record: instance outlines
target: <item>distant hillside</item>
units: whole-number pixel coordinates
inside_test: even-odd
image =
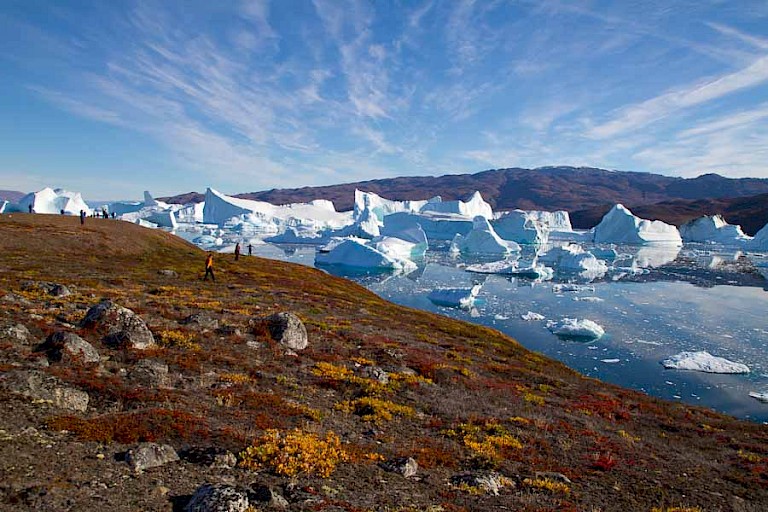
[[[629,205],[649,204],[667,201],[708,199],[745,196],[768,193],[768,180],[753,178],[732,179],[713,174],[708,174],[689,179],[646,173],[614,171],[582,167],[546,167],[535,169],[512,168],[486,171],[474,174],[448,175],[436,177],[400,177],[320,187],[307,187],[292,189],[276,189],[238,194],[237,197],[266,201],[276,204],[308,201],[314,199],[327,199],[333,201],[339,211],[353,208],[354,192],[356,188],[377,193],[393,200],[423,199],[438,195],[446,199],[461,199],[477,189],[496,210],[516,208],[577,211],[619,202]],[[191,200],[202,200],[202,195],[187,194],[162,199],[171,202],[185,202]]]
[[[15,203],[22,198],[26,194],[22,192],[16,191],[4,190],[0,190],[0,201],[4,200]]]
[[[635,205],[626,205],[639,217],[659,220],[679,226],[692,219],[705,215],[722,214],[728,223],[741,225],[746,234],[753,235],[768,223],[768,193],[750,196],[730,198],[665,201],[653,204]],[[571,220],[574,227],[584,229],[590,228],[598,224],[605,213],[611,208],[612,204],[607,203],[602,205],[577,211],[571,213]]]

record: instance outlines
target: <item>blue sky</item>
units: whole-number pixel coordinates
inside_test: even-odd
[[[286,187],[310,186],[407,175],[436,175],[516,166],[579,165],[687,176],[714,171],[724,175],[768,177],[768,1],[508,1],[430,0],[116,1],[2,0],[0,7],[0,188],[28,191],[52,185],[82,191],[87,199],[139,198],[144,188],[161,195],[213,187],[231,193]]]

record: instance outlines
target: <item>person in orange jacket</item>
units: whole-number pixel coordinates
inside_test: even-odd
[[[214,283],[215,281],[215,277],[213,271],[213,253],[209,252],[205,262],[205,275],[203,280],[207,280],[209,274]]]

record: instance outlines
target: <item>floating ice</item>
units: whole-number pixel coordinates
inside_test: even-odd
[[[531,311],[528,311],[528,312],[522,315],[521,316],[522,319],[526,321],[540,321],[545,319],[545,316]]]
[[[768,392],[749,392],[749,396],[761,402],[768,403]]]
[[[35,213],[48,214],[60,214],[62,210],[67,214],[74,215],[78,215],[82,209],[88,214],[92,211],[87,205],[79,192],[73,192],[58,188],[54,189],[47,187],[36,192],[30,193],[22,197],[14,209],[24,212],[28,211],[30,204]]]
[[[665,368],[672,369],[688,370],[712,373],[735,374],[750,373],[749,367],[741,363],[737,363],[724,358],[714,356],[705,351],[698,351],[696,352],[682,352],[660,362]]]
[[[466,201],[454,200],[456,201],[429,201],[420,208],[420,213],[430,213],[453,214],[462,216],[470,219],[481,216],[487,219],[493,218],[493,213],[490,204],[484,201],[479,191],[475,191]]]
[[[470,272],[486,274],[492,274],[509,275],[544,280],[551,279],[554,273],[553,269],[538,263],[522,263],[518,260],[512,260],[508,259],[488,263],[468,265],[465,270]]]
[[[440,196],[429,200],[415,201],[397,201],[386,199],[372,192],[361,191],[356,189],[354,196],[354,201],[353,220],[358,221],[367,212],[375,217],[379,222],[383,221],[386,216],[400,212],[411,212],[418,213],[428,202],[441,202]]]
[[[596,278],[601,277],[607,272],[608,268],[604,261],[599,260],[592,254],[584,250],[581,246],[574,244],[567,244],[560,247],[554,247],[539,257],[540,262],[550,266],[554,267],[556,271],[565,272],[588,272],[591,278]]]
[[[451,250],[467,254],[494,255],[505,255],[511,252],[520,252],[520,247],[516,242],[503,240],[498,236],[489,222],[485,217],[477,216],[473,220],[473,229],[465,235],[457,234],[452,243]]]
[[[573,297],[573,301],[590,302],[595,303],[604,302],[604,299],[598,297],[592,296],[588,296],[586,297]]]
[[[611,359],[601,359],[600,361],[607,364],[612,364],[619,363],[620,361],[620,359],[613,358]]]
[[[592,286],[587,286],[570,283],[559,283],[552,286],[553,293],[572,292],[576,292],[589,291],[594,292],[595,288]]]
[[[476,285],[470,288],[448,288],[436,289],[429,293],[427,298],[436,305],[452,307],[458,307],[467,308],[473,305],[482,285]]]
[[[751,251],[768,251],[768,223],[764,227],[759,230],[751,241],[747,244],[747,248]]]
[[[513,211],[501,213],[497,218],[492,221],[492,225],[497,234],[504,240],[513,241],[521,244],[542,245],[546,243],[549,237],[549,227],[543,222],[539,221],[537,214],[546,212],[530,212],[522,210],[513,210]]]
[[[678,245],[682,245],[682,240],[676,227],[660,221],[653,221],[642,219],[633,215],[631,211],[620,204],[616,204],[603,218],[599,224],[594,228],[594,243],[618,243],[631,244],[664,243]]]
[[[356,238],[334,239],[316,254],[315,261],[316,265],[334,265],[354,268],[407,271],[413,271],[417,265],[408,259],[399,257],[393,248],[388,254],[382,251],[387,247],[386,243],[377,246],[371,245],[369,240]]]
[[[742,245],[752,238],[745,234],[739,225],[731,225],[726,222],[721,215],[714,215],[712,216],[703,216],[683,224],[680,228],[680,234],[684,242],[712,242],[724,245]]]
[[[605,332],[601,326],[595,322],[587,319],[564,318],[559,322],[550,322],[547,326],[551,332],[561,338],[581,340],[595,340],[603,336]]]

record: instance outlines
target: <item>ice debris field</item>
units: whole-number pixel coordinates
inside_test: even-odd
[[[48,188],[26,195],[16,204],[0,202],[0,213],[27,212],[74,215],[109,214],[123,221],[170,230],[205,249],[229,254],[239,242],[243,251],[250,244],[257,255],[296,261],[357,280],[392,301],[492,326],[510,334],[529,347],[561,360],[584,373],[664,397],[704,404],[741,416],[768,421],[768,336],[761,316],[768,304],[765,293],[768,270],[768,226],[752,237],[717,215],[698,218],[679,227],[637,217],[626,207],[617,203],[592,230],[573,230],[568,213],[518,210],[495,212],[477,191],[464,201],[433,198],[416,201],[394,201],[369,192],[355,191],[353,211],[338,212],[329,200],[282,205],[231,197],[209,187],[204,202],[183,205],[158,202],[147,191],[142,201],[88,205],[77,192]]]

